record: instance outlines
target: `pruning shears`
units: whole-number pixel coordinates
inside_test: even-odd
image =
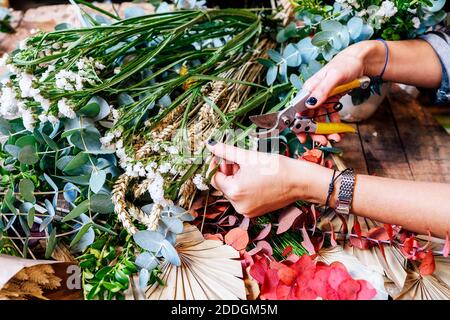
[[[282,111],[260,115],[250,116],[250,120],[259,127],[267,130],[260,130],[252,134],[260,138],[269,137],[282,131],[289,128],[295,133],[302,133],[300,132],[319,134],[346,133],[355,133],[355,129],[351,126],[343,123],[322,123],[314,121],[312,117],[305,117],[300,114],[308,109],[305,104],[311,93],[305,89],[298,93],[294,99],[290,102],[288,107]],[[344,93],[356,88],[366,89],[370,86],[371,78],[364,76],[350,82],[339,86],[332,90],[329,96],[331,97],[339,94]]]

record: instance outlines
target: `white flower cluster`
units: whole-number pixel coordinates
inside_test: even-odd
[[[57,88],[62,89],[68,91],[80,91],[84,89],[85,82],[95,86],[95,81],[92,76],[98,71],[104,70],[105,66],[91,57],[87,58],[83,57],[76,63],[77,71],[66,70],[62,70],[58,72],[55,76],[55,84]]]
[[[2,87],[0,93],[0,115],[7,119],[22,118],[24,127],[29,131],[33,131],[36,123],[36,118],[31,109],[27,107],[27,102],[37,102],[45,113],[50,107],[50,101],[42,96],[40,89],[35,87],[37,80],[34,76],[20,70],[10,63],[8,65],[9,57],[6,53],[0,60],[0,66],[6,66],[12,75],[9,78],[2,80]],[[11,80],[14,76],[14,81]]]
[[[210,189],[209,188],[207,184],[206,185],[205,178],[200,174],[196,174],[193,179],[193,182],[197,188],[198,189],[202,191]]]
[[[381,17],[388,18],[389,18],[395,15],[397,12],[398,11],[396,7],[394,2],[387,0],[386,0],[382,2],[380,7],[376,13],[376,15]]]
[[[76,114],[74,110],[73,111],[73,107],[70,103],[66,98],[63,98],[58,101],[58,109],[60,116],[62,116],[66,117],[70,119],[74,119],[76,116]]]

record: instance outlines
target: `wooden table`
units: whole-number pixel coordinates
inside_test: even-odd
[[[394,86],[389,97],[382,105],[374,116],[365,122],[356,125],[358,130],[358,135],[347,135],[343,141],[336,145],[344,150],[343,160],[347,166],[352,167],[359,173],[372,174],[387,177],[403,179],[442,182],[450,183],[450,137],[425,108],[398,87]],[[8,52],[14,49],[19,41],[29,36],[32,29],[39,29],[47,31],[53,30],[55,25],[62,22],[78,25],[76,13],[72,6],[66,5],[55,5],[51,6],[44,6],[24,12],[13,12],[13,25],[18,31],[12,35],[0,35],[0,52]],[[136,4],[124,3],[116,8],[122,17],[125,9],[130,6],[139,6],[149,13],[154,12],[154,6],[143,3]],[[99,4],[105,10],[113,11],[110,4]]]
[[[337,146],[344,150],[343,161],[349,167],[353,167],[358,173],[371,174],[379,176],[401,179],[450,183],[450,136],[437,122],[426,108],[415,99],[394,84],[388,97],[379,108],[374,116],[367,120],[356,125],[358,131],[358,135],[347,135]]]

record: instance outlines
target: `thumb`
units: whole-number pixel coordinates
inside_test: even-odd
[[[219,143],[213,140],[208,140],[207,145],[208,150],[215,155],[215,156],[233,163],[239,164],[243,163],[247,154],[247,151],[233,146],[222,143]]]
[[[217,171],[211,179],[211,184],[215,189],[220,191],[224,193],[223,194],[227,195],[227,191],[229,188],[231,181],[232,176],[228,176],[223,173],[219,171]]]

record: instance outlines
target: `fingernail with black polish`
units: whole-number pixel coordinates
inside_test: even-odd
[[[217,140],[216,142],[215,140],[211,138],[211,139],[208,140],[208,144],[212,146],[216,145],[217,144]]]
[[[314,97],[309,97],[307,101],[305,102],[308,104],[313,106],[317,103],[317,99]]]

